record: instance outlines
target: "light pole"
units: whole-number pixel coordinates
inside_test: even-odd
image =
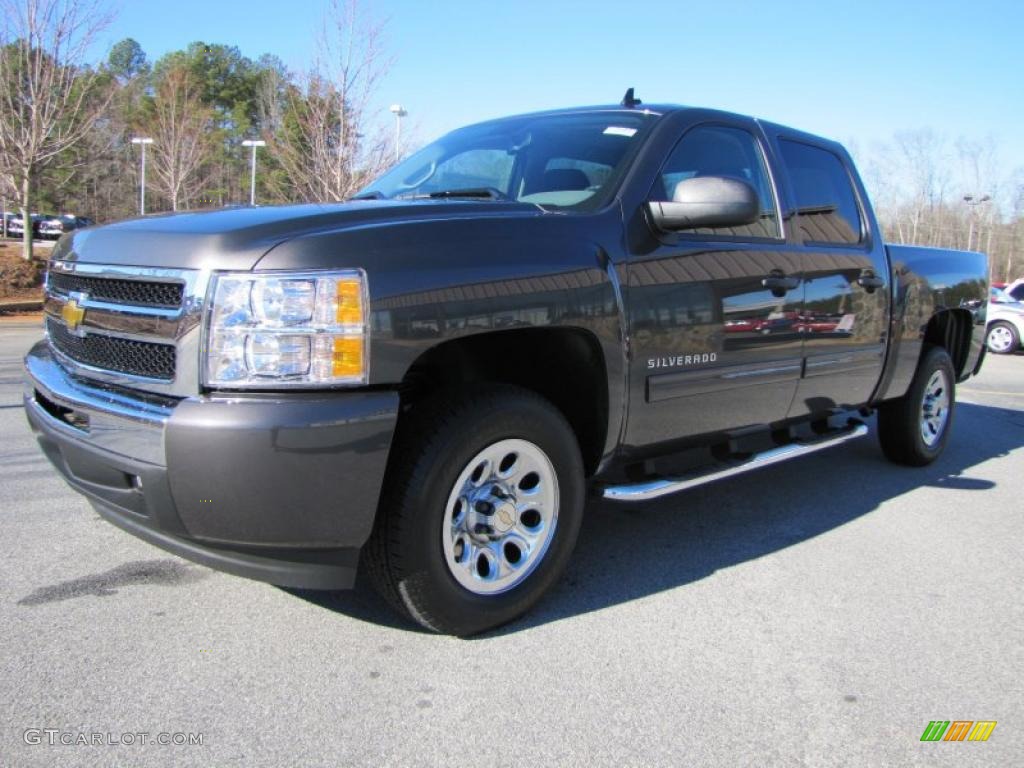
[[[135,137],[130,140],[134,144],[141,145],[141,174],[140,197],[140,215],[145,215],[146,157],[146,146],[153,143],[154,139],[146,137]]]
[[[390,112],[394,114],[396,119],[395,150],[396,160],[400,155],[401,123],[403,117],[407,116],[408,112],[399,104],[394,104],[390,106]]]
[[[255,205],[256,160],[256,152],[258,147],[266,146],[266,142],[262,140],[244,140],[242,143],[243,146],[251,147],[251,179],[250,202],[251,207]]]
[[[975,211],[976,206],[992,201],[990,195],[984,195],[980,198],[976,199],[973,194],[966,194],[963,198],[964,202],[971,207],[969,221],[969,235],[968,239],[967,250],[970,250],[972,244],[975,220],[976,216]]]

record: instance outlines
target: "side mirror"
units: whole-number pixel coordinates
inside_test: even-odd
[[[757,193],[751,185],[743,181],[724,177],[707,176],[687,179],[676,185],[671,202],[651,201],[647,203],[652,222],[661,230],[670,231],[708,227],[744,226],[759,220],[761,209]]]

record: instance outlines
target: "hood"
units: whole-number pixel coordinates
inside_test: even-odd
[[[1024,313],[1024,302],[1016,301],[998,301],[990,300],[989,305],[990,311],[1008,311],[1018,313]]]
[[[535,205],[490,201],[375,201],[255,207],[149,216],[73,232],[61,240],[54,249],[51,259],[128,266],[250,270],[271,248],[297,237],[350,229],[436,219],[472,218],[481,216],[538,214],[538,209]]]

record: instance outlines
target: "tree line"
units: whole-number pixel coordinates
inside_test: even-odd
[[[875,144],[866,149],[853,145],[853,151],[888,242],[982,251],[989,255],[991,280],[1005,282],[1024,277],[1024,168],[1006,168],[1000,158],[998,146],[993,139],[972,140],[963,137],[953,140],[931,129],[896,132],[892,140]]]
[[[131,139],[147,138],[146,212],[222,206],[249,201],[248,151],[241,143],[248,138],[267,142],[259,152],[256,197],[261,204],[344,200],[392,164],[399,150],[385,124],[370,113],[380,80],[390,65],[382,44],[382,26],[355,0],[330,0],[318,30],[312,30],[314,57],[307,72],[293,73],[272,53],[249,59],[236,46],[200,41],[151,61],[137,41],[129,38],[115,44],[103,62],[86,62],[86,55],[111,19],[94,4],[72,0],[0,0],[0,193],[23,211],[69,212],[103,222],[129,217],[139,213],[140,153],[144,147]],[[32,244],[26,227],[25,256],[30,258]]]
[[[314,56],[307,72],[290,72],[273,53],[250,59],[232,45],[200,41],[151,61],[135,39],[120,40],[101,63],[85,60],[99,33],[110,21],[95,0],[0,0],[0,193],[24,210],[76,213],[104,222],[138,214],[140,146],[131,139],[147,137],[147,211],[210,208],[249,200],[248,152],[241,142],[254,138],[267,142],[259,152],[256,197],[261,204],[344,200],[389,166],[399,154],[391,133],[370,111],[390,62],[382,40],[383,27],[355,0],[330,0],[318,29],[312,31]],[[993,141],[948,140],[929,130],[896,134],[891,142],[854,150],[887,239],[894,242],[988,251],[994,279],[1009,280],[1024,275],[1024,173],[1004,171]]]

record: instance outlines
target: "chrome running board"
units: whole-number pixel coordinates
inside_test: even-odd
[[[677,477],[650,480],[635,484],[608,486],[603,489],[603,497],[609,500],[625,502],[645,501],[699,486],[828,448],[867,435],[868,426],[852,419],[847,426],[831,432],[822,437],[812,440],[799,440],[783,446],[749,456],[741,460],[719,463],[712,467],[687,473]]]

